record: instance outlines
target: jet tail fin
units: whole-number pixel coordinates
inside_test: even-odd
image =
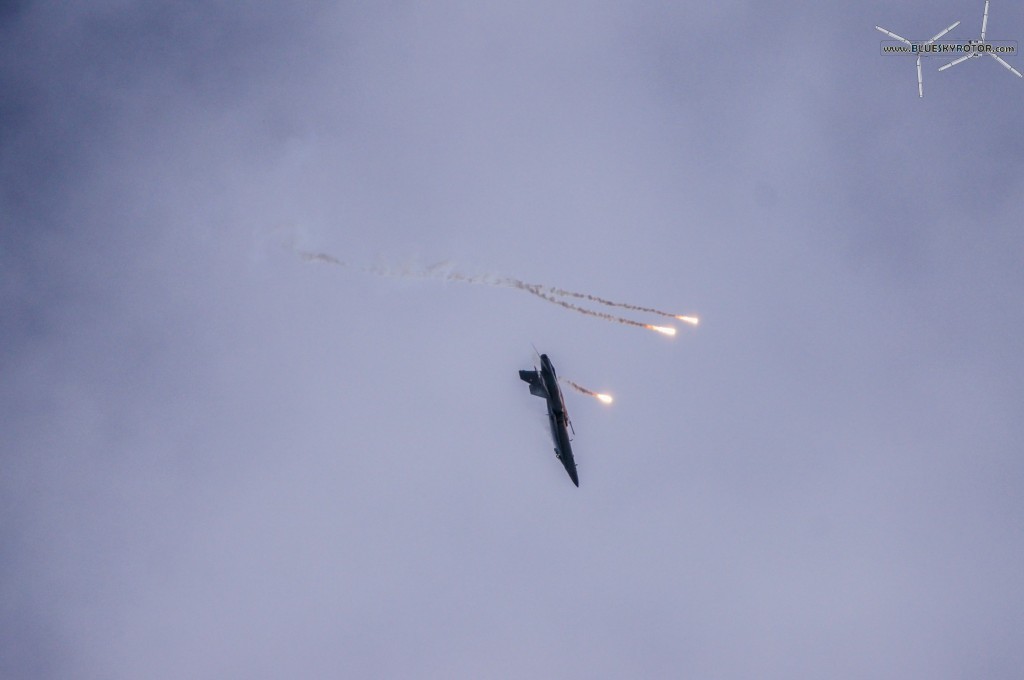
[[[541,382],[539,374],[537,370],[520,370],[519,375],[522,380],[530,384],[530,394],[544,398],[548,396]]]

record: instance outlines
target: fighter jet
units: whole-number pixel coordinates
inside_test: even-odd
[[[522,380],[528,383],[531,394],[546,399],[552,437],[555,445],[554,452],[563,465],[574,485],[580,486],[567,428],[573,428],[568,417],[563,396],[559,387],[556,372],[547,354],[540,354],[541,366],[539,370],[520,370],[519,375]]]

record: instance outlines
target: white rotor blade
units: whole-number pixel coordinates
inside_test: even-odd
[[[881,27],[876,25],[875,28],[880,31],[886,34],[895,39],[903,42],[909,45],[913,45],[913,43],[905,38],[904,38]]]
[[[1019,77],[1024,77],[1020,72],[1015,69],[1008,63],[996,54],[990,52],[986,53],[993,58],[1013,73]]]
[[[934,42],[938,39],[943,36],[954,28],[961,22],[957,21],[951,25],[947,28],[930,39],[926,44],[930,44]]]
[[[943,66],[938,69],[940,71],[947,69],[971,58],[970,53],[949,63]]]
[[[917,72],[919,93],[919,97],[923,98],[923,83],[921,63],[921,56],[919,55],[917,59]]]
[[[981,41],[985,40],[986,31],[988,15],[989,5],[989,0],[986,0],[984,9],[983,22],[981,32]]]

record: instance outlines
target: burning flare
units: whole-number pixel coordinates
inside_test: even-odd
[[[561,381],[568,385],[578,392],[595,398],[605,404],[610,404],[614,401],[611,395],[603,393],[598,393],[581,386],[573,381],[562,378]]]
[[[673,327],[660,326],[652,325],[645,325],[644,327],[651,330],[661,333],[668,336],[675,336],[677,332],[677,329]]]
[[[699,318],[694,316],[678,315],[674,317],[679,320],[692,325],[695,326],[699,325]]]

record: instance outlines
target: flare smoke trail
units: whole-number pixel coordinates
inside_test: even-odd
[[[677,332],[674,327],[659,326],[648,324],[602,312],[581,307],[548,294],[544,290],[551,290],[536,284],[529,284],[513,279],[505,279],[505,285],[525,291],[555,305],[586,315],[626,325],[655,331],[673,337]]]
[[[549,295],[543,292],[540,286],[522,283],[517,281],[513,287],[530,293],[544,300],[567,309],[586,315],[631,326],[655,330],[659,328],[633,320],[615,316],[613,315],[584,308]]]
[[[699,323],[698,318],[693,316],[679,315],[648,307],[613,301],[595,295],[551,287],[545,290],[557,296],[578,298],[583,299],[603,305],[613,307],[648,313],[676,319],[695,325]]]
[[[573,381],[563,378],[561,380],[575,390],[580,393],[593,397],[606,404],[610,404],[613,402],[613,398],[609,395],[604,393],[598,393],[581,386]]]
[[[442,265],[435,265],[426,270],[392,269],[380,266],[355,267],[361,271],[387,277],[430,279],[512,288],[524,291],[548,302],[585,315],[629,326],[651,330],[673,337],[677,332],[674,327],[653,325],[585,308],[560,299],[555,295],[560,295],[592,300],[603,304],[640,310],[644,308],[607,301],[587,294],[575,293],[537,284],[531,284],[509,277],[498,277],[487,275],[470,276],[456,272],[445,272]],[[295,250],[304,261],[317,262],[348,268],[352,266],[330,255],[322,253]],[[679,318],[667,313],[657,312],[662,315]]]
[[[321,262],[346,267],[347,265],[343,262],[332,256],[326,254],[298,251],[299,256],[306,261],[315,262]]]

